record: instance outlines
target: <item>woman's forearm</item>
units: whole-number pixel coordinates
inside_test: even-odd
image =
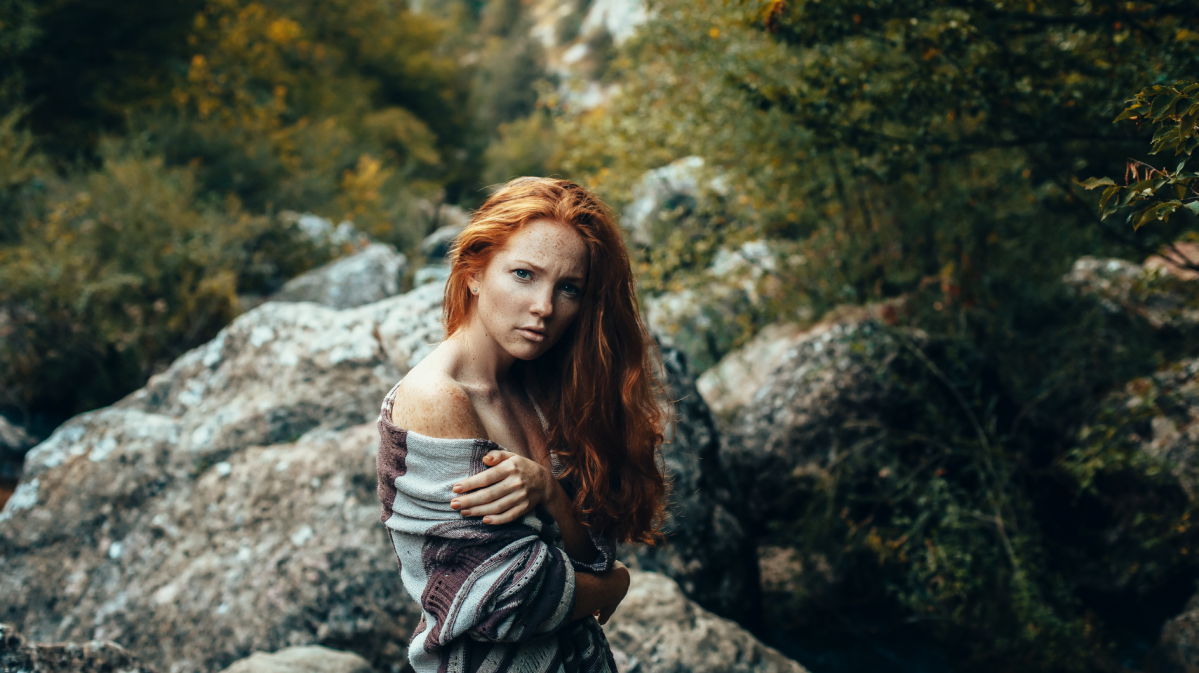
[[[575,576],[575,608],[571,616],[572,620],[580,619],[594,614],[602,609],[619,603],[627,592],[629,584],[629,574],[626,568],[618,563],[614,569],[604,573],[596,574],[577,572]]]
[[[553,491],[545,504],[547,509],[557,524],[562,536],[564,549],[571,558],[582,563],[593,563],[597,556],[597,551],[585,526],[578,520],[573,502],[568,497],[560,485],[555,481],[552,486]]]

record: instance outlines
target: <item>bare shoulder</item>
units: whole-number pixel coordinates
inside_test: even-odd
[[[397,391],[392,410],[392,422],[398,427],[431,437],[450,439],[488,438],[487,434],[470,398],[460,384],[444,373],[433,370],[419,371],[415,369],[404,378]]]

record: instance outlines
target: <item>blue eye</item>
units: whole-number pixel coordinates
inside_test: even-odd
[[[531,274],[528,270],[524,269],[517,269],[513,272],[519,279],[526,280],[531,278]]]

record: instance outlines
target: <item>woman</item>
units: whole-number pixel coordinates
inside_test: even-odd
[[[614,557],[615,541],[652,542],[662,517],[665,486],[657,455],[666,416],[651,343],[637,313],[631,264],[609,209],[579,185],[563,180],[522,177],[503,186],[485,202],[456,241],[443,305],[447,339],[387,395],[380,414],[379,494],[405,588],[423,607],[410,647],[409,660],[416,671],[616,671],[601,628],[628,590],[629,574]]]

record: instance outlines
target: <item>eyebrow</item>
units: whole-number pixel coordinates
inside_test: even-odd
[[[545,268],[528,261],[519,259],[512,259],[511,264],[530,268],[536,272],[541,273],[545,273]],[[575,276],[564,276],[561,280],[573,282],[578,285],[584,284],[584,280],[582,278]]]

